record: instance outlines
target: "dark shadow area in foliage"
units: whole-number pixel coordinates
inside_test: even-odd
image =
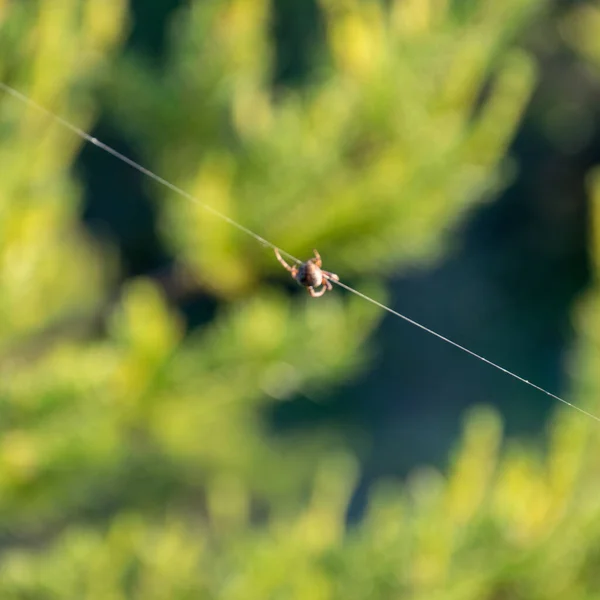
[[[174,261],[159,237],[157,229],[157,212],[147,192],[154,183],[141,173],[96,147],[84,145],[77,162],[77,170],[81,173],[84,185],[84,201],[83,222],[93,234],[114,244],[118,250],[124,280],[141,275],[152,277],[160,284],[168,299],[182,311],[190,330],[211,320],[218,305],[215,300],[173,269]],[[131,0],[130,4],[133,24],[126,48],[142,55],[160,68],[166,50],[166,36],[170,17],[183,5],[183,0]],[[113,127],[107,117],[101,117],[92,135],[139,163],[144,163],[122,134]]]
[[[324,25],[315,0],[273,0],[273,11],[272,28],[275,52],[274,84],[279,85],[291,85],[301,83],[309,72],[311,66],[311,61],[324,44]]]
[[[171,18],[178,9],[187,3],[183,0],[130,0],[130,9],[133,19],[133,26],[131,30],[127,46],[131,49],[144,55],[146,59],[149,59],[160,65],[165,54],[168,28],[169,23]]]
[[[87,144],[83,146],[78,161],[78,169],[82,176],[85,186],[85,203],[83,215],[84,222],[89,229],[100,238],[104,237],[117,245],[123,265],[124,273],[128,276],[135,276],[165,266],[170,260],[162,245],[156,229],[156,212],[145,191],[146,186],[154,185],[141,173],[97,147]],[[100,122],[91,134],[121,153],[139,162],[134,150],[125,140],[104,121]]]

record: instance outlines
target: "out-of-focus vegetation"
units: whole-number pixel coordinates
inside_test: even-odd
[[[328,44],[318,72],[302,92],[271,91],[270,47],[268,43],[268,1],[196,2],[181,11],[172,26],[172,52],[160,74],[145,68],[134,57],[125,57],[111,91],[120,125],[132,132],[141,153],[188,191],[301,257],[317,242],[328,263],[350,275],[396,268],[400,261],[423,259],[439,248],[446,231],[471,204],[498,184],[498,167],[532,86],[533,64],[519,52],[504,52],[507,38],[531,10],[532,2],[512,0],[495,9],[480,1],[456,15],[445,2],[394,2],[387,10],[378,2],[324,2]],[[247,293],[264,274],[264,253],[253,240],[245,238],[227,224],[217,223],[199,207],[161,193],[164,232],[180,258],[194,267],[202,283],[228,298]],[[491,83],[482,99],[484,81]],[[268,256],[272,270],[280,269]]]
[[[588,599],[600,587],[600,513],[597,424],[571,410],[557,413],[545,455],[525,446],[501,450],[501,423],[489,409],[473,413],[447,477],[433,471],[418,472],[403,488],[383,487],[375,494],[363,524],[346,534],[343,516],[357,471],[349,452],[327,431],[275,441],[269,438],[259,415],[266,402],[350,380],[369,363],[369,336],[382,314],[372,306],[337,290],[319,301],[284,293],[281,282],[287,275],[259,244],[192,204],[148,182],[161,216],[162,231],[183,271],[220,301],[215,319],[187,335],[184,318],[156,281],[139,278],[119,288],[116,304],[111,297],[119,271],[112,251],[86,238],[79,225],[79,184],[70,169],[82,140],[4,95],[0,115],[0,279],[0,597],[5,599],[256,598]],[[93,121],[97,97],[103,97],[147,165],[204,201],[299,257],[318,246],[330,268],[354,279],[363,290],[383,298],[378,274],[435,257],[452,242],[449,232],[468,208],[502,184],[505,151],[533,85],[532,61],[510,45],[539,5],[529,0],[459,3],[398,0],[385,9],[378,2],[324,1],[328,42],[310,84],[299,91],[271,90],[270,5],[257,0],[194,1],[173,19],[170,60],[161,74],[119,49],[128,27],[125,0],[42,0],[26,3],[0,2],[1,77],[52,110],[87,129]],[[580,386],[574,401],[597,411],[597,303],[593,294],[581,313],[581,344],[573,364]],[[101,314],[99,325],[84,332],[77,328],[78,318]]]

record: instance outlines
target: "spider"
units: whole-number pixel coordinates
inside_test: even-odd
[[[321,258],[317,250],[313,250],[315,257],[309,259],[298,266],[291,267],[281,256],[278,249],[274,248],[275,254],[278,260],[291,274],[294,279],[301,285],[305,287],[310,295],[314,298],[322,296],[327,290],[331,291],[333,287],[329,280],[339,281],[339,277],[335,274],[321,269],[322,265]],[[314,287],[323,286],[320,290],[316,291]]]

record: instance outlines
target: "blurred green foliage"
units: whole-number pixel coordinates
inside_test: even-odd
[[[83,336],[69,327],[72,317],[106,307],[117,269],[112,251],[86,238],[79,224],[79,185],[69,169],[82,143],[69,132],[6,96],[0,99],[0,282],[0,597],[4,599],[275,599],[292,598],[589,599],[600,587],[600,466],[596,423],[572,411],[560,411],[549,434],[547,454],[517,445],[502,451],[500,419],[483,408],[471,415],[449,474],[420,471],[402,489],[383,485],[373,498],[365,522],[347,534],[343,515],[357,473],[349,452],[328,432],[275,441],[268,439],[258,414],[264,403],[353,378],[369,361],[368,337],[382,315],[371,305],[335,291],[320,301],[289,297],[266,279],[267,272],[287,277],[267,251],[198,206],[153,186],[164,234],[183,269],[223,302],[213,322],[187,335],[184,320],[155,281],[140,278],[124,285],[101,330]],[[442,0],[397,0],[385,8],[373,1],[323,0],[329,41],[309,86],[296,91],[271,89],[270,5],[260,0],[200,0],[181,10],[172,27],[171,58],[162,73],[119,51],[128,27],[125,0],[44,0],[22,3],[0,1],[1,78],[86,130],[94,120],[97,94],[103,93],[115,118],[152,169],[295,255],[305,256],[317,245],[330,269],[355,277],[365,292],[383,297],[376,276],[416,261],[431,260],[451,242],[448,233],[468,208],[502,184],[505,150],[531,90],[535,71],[528,58],[510,46],[516,32],[526,24],[537,4],[528,0],[466,2],[461,10]],[[595,291],[581,310],[581,344],[574,364],[580,391],[574,400],[597,411],[598,313]]]
[[[399,261],[421,260],[440,248],[446,231],[474,201],[494,189],[500,177],[499,164],[532,87],[533,66],[519,51],[504,52],[507,35],[532,7],[531,1],[511,0],[496,10],[481,2],[474,3],[468,16],[453,15],[447,2],[396,1],[385,11],[379,2],[324,2],[329,44],[311,83],[299,92],[272,90],[267,1],[239,0],[230,2],[193,3],[173,24],[171,54],[164,69],[156,72],[131,55],[120,62],[111,96],[118,121],[156,168],[203,201],[250,227],[295,255],[305,256],[317,241],[327,263],[349,275],[397,268]],[[199,207],[160,192],[165,234],[179,258],[194,266],[202,283],[228,298],[247,294],[264,275],[264,254],[252,239],[245,239],[227,224],[216,222]],[[492,82],[482,100],[483,82]],[[273,271],[280,267],[267,256]]]

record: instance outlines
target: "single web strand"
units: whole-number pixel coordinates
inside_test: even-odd
[[[220,212],[174,184],[153,172],[77,127],[44,107],[15,89],[0,81],[0,89],[30,106],[52,119],[90,143],[100,148],[150,178],[178,194],[202,207],[202,208],[252,237],[264,246],[276,249],[276,246],[253,231]],[[299,259],[280,249],[285,256],[297,263],[302,263]]]
[[[508,375],[529,386],[551,397],[593,419],[600,422],[600,417],[597,416],[579,407],[556,395],[495,363],[425,326],[415,321],[404,315],[339,281],[331,280],[333,283],[362,298],[395,316],[400,318],[468,354]]]
[[[110,154],[152,179],[176,193],[197,204],[207,211],[252,237],[264,246],[279,250],[284,255],[298,264],[302,262],[292,255],[284,251],[251,230],[206,204],[184,190],[124,155],[46,108],[15,89],[0,81],[0,88],[10,95],[51,118],[80,137]],[[596,421],[600,422],[599,417],[577,406],[495,363],[425,326],[417,322],[338,280],[328,278],[333,283],[418,328],[430,334],[523,383],[539,391]]]

